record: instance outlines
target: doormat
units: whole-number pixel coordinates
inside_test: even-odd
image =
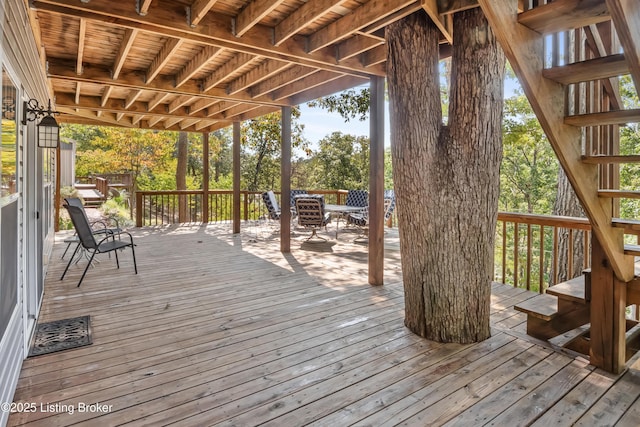
[[[39,324],[37,326],[33,344],[29,353],[29,357],[42,355],[64,350],[85,346],[92,344],[91,330],[90,325],[90,316],[79,317],[60,320]]]

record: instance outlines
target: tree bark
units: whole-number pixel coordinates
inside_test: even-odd
[[[186,180],[188,161],[188,133],[180,131],[177,144],[177,155],[176,178],[176,184],[177,190],[187,190]],[[185,222],[188,220],[187,213],[187,197],[184,195],[179,195],[178,199],[179,201],[179,222]]]
[[[499,185],[499,169],[502,152],[502,137],[501,128],[503,95],[504,57],[480,9],[476,8],[455,14],[449,126],[443,126],[442,119],[438,65],[438,30],[423,12],[416,13],[387,27],[388,56],[387,73],[390,102],[391,136],[393,175],[396,194],[405,298],[405,325],[417,334],[436,341],[465,343],[481,341],[490,336],[489,309]]]
[[[556,284],[578,276],[582,274],[584,263],[584,232],[574,231],[572,249],[573,254],[570,261],[569,250],[569,230],[565,229],[559,229],[558,234],[558,256],[554,263],[557,267],[556,277],[550,277],[550,284]],[[560,168],[558,174],[557,194],[553,210],[554,215],[581,217],[585,216],[582,206],[573,189],[564,170]]]

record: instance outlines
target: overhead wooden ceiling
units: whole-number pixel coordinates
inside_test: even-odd
[[[412,0],[122,0],[36,0],[31,2],[32,25],[39,40],[57,110],[61,112],[60,120],[66,122],[206,132],[228,126],[234,121],[241,121],[366,83],[372,75],[385,76],[384,26],[422,8],[437,21],[443,33],[441,43],[449,42],[450,14],[457,10],[477,6],[476,1]]]

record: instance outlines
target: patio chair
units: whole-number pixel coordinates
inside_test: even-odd
[[[270,219],[279,221],[281,216],[281,210],[278,202],[273,191],[269,189],[269,191],[263,193],[262,196],[263,200],[268,211],[268,214]]]
[[[293,189],[295,190],[290,190],[290,199],[291,215],[292,221],[296,218],[297,214],[297,212],[295,206],[295,198],[304,195],[308,195],[308,194],[307,190],[297,189]]]
[[[295,201],[296,210],[298,215],[298,225],[312,230],[312,235],[305,240],[310,242],[312,238],[317,237],[316,241],[327,241],[327,239],[317,235],[317,229],[325,226],[325,229],[331,218],[329,213],[324,213],[324,199],[321,197],[310,197],[297,197]]]
[[[368,192],[365,190],[348,190],[347,196],[345,204],[348,206],[360,207],[364,208],[368,207]]]
[[[116,218],[110,218],[115,223],[115,227],[110,227],[105,220],[95,220],[90,222],[91,229],[93,230],[93,234],[99,235],[114,234],[120,233],[121,229]],[[67,245],[60,259],[64,259],[68,251],[72,244],[80,245],[80,241],[76,232],[74,235],[66,238],[62,241],[67,244]],[[81,199],[74,197],[64,198],[65,204],[80,207],[84,212],[84,206]]]
[[[347,215],[346,220],[347,224],[352,225],[356,227],[360,230],[360,234],[354,239],[354,242],[362,241],[366,241],[368,238],[369,225],[369,221],[368,208],[363,211],[358,213],[351,213]],[[385,220],[387,217],[387,215],[392,215],[388,212],[392,211],[393,201],[391,198],[384,198],[384,204]]]
[[[137,275],[137,266],[133,239],[130,233],[122,231],[117,234],[118,240],[115,233],[106,233],[100,241],[97,241],[83,208],[75,205],[67,203],[65,207],[69,213],[72,222],[76,230],[80,243],[76,248],[63,273],[60,280],[63,280],[77,252],[81,247],[90,254],[88,262],[77,285],[80,286],[96,254],[109,253],[114,252],[118,269],[119,267],[118,250],[131,246],[135,272]],[[120,238],[123,234],[128,236],[128,241]]]
[[[384,218],[385,222],[389,220],[389,219],[392,215],[396,205],[396,202],[395,193],[393,189],[387,189],[389,190],[384,190],[384,194],[385,204],[387,199],[390,200],[389,206],[385,208],[385,214]]]

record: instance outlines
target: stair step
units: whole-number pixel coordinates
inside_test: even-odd
[[[554,81],[567,85],[568,84],[604,79],[629,74],[630,70],[629,65],[623,54],[617,54],[595,58],[566,65],[554,67],[543,70],[543,76]]]
[[[612,221],[612,225],[617,228],[622,228],[628,231],[640,231],[640,220],[613,218]]]
[[[640,155],[595,155],[591,156],[582,156],[582,162],[590,164],[609,164],[632,163],[640,163]]]
[[[610,16],[605,2],[565,0],[556,0],[551,3],[539,6],[528,11],[518,14],[518,22],[541,34],[547,34],[579,28],[610,20]]]
[[[636,199],[640,199],[640,191],[626,190],[598,190],[598,197],[609,198],[617,198]]]
[[[640,109],[630,109],[628,110],[615,110],[613,111],[565,116],[564,121],[565,124],[579,127],[589,126],[612,125],[616,124],[621,125],[640,122]]]
[[[540,294],[514,306],[515,310],[525,313],[529,316],[533,316],[542,320],[549,321],[553,319],[557,315],[558,309],[558,298],[554,296],[546,294]]]
[[[577,277],[550,287],[546,291],[547,294],[555,296],[559,299],[561,299],[583,304],[587,303],[585,296],[585,277],[583,275]]]
[[[640,256],[640,245],[629,244],[625,244],[624,247],[624,253],[627,255]],[[637,270],[636,273],[637,275]]]

